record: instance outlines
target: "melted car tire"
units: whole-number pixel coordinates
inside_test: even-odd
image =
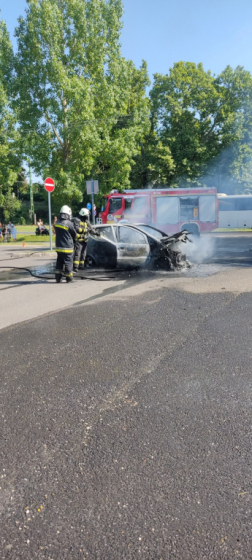
[[[88,269],[89,268],[93,268],[97,265],[96,264],[94,260],[91,256],[87,256],[89,257],[86,257],[86,261],[85,263]]]

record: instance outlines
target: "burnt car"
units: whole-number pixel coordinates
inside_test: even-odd
[[[86,258],[86,267],[93,267],[116,268],[137,268],[142,267],[172,269],[189,265],[181,251],[179,246],[179,242],[183,242],[190,241],[187,231],[179,232],[170,236],[159,230],[149,225],[141,224],[136,225],[115,223],[115,224],[98,225],[93,227],[100,233],[99,237],[91,234],[88,240]]]

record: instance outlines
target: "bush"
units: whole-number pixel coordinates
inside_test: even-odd
[[[26,221],[24,217],[22,215],[19,219],[19,224],[22,225],[26,225]]]

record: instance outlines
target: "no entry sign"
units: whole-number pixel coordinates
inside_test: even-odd
[[[53,192],[55,188],[55,184],[53,179],[49,177],[45,179],[44,186],[47,192],[51,193],[52,192]]]
[[[55,188],[55,184],[53,179],[49,177],[45,179],[44,186],[45,189],[48,193],[48,202],[49,218],[49,222],[50,242],[50,250],[52,250],[52,237],[51,218],[51,198],[50,193],[52,193],[53,192]]]

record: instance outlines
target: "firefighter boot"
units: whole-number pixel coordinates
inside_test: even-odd
[[[62,274],[58,273],[55,274],[55,279],[57,283],[60,283],[62,278]]]
[[[84,270],[85,266],[85,262],[86,261],[82,260],[80,262],[79,268],[80,270]]]
[[[75,257],[73,261],[73,273],[77,273],[79,268],[80,261],[78,260],[78,256],[77,258]]]
[[[66,282],[68,283],[73,282],[73,276],[66,276]]]

